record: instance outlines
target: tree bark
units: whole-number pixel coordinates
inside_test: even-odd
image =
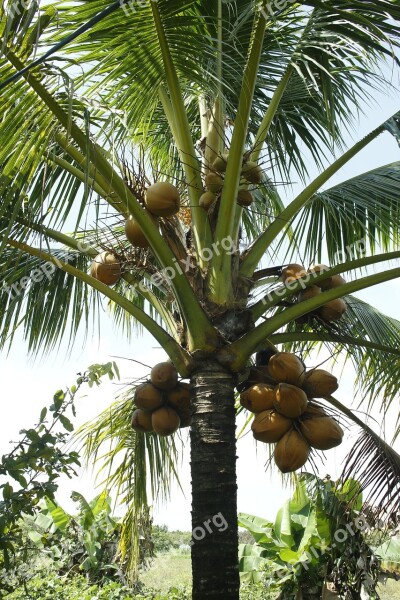
[[[205,361],[197,372],[192,375],[193,397],[193,418],[191,430],[192,519],[192,542],[193,600],[216,599],[239,600],[238,542],[236,460],[235,414],[234,399],[234,383],[232,374],[226,371],[215,361]]]

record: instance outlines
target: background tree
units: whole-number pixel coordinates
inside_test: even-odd
[[[72,341],[80,325],[88,327],[105,297],[121,334],[130,335],[138,325],[148,330],[168,354],[182,377],[191,379],[193,402],[191,442],[193,528],[223,510],[228,529],[192,545],[193,598],[238,598],[235,417],[234,391],[256,349],[279,346],[305,354],[315,346],[326,345],[356,361],[360,386],[373,400],[376,390],[384,391],[387,407],[397,394],[400,324],[350,294],[400,276],[399,266],[366,276],[364,268],[398,260],[399,202],[399,163],[383,166],[329,189],[323,188],[330,178],[379,135],[389,132],[400,140],[399,112],[346,151],[343,138],[366,94],[389,83],[383,68],[386,59],[397,66],[400,7],[392,0],[314,0],[276,5],[248,0],[163,0],[134,3],[117,2],[104,9],[104,2],[52,3],[45,7],[20,1],[3,3],[1,25],[0,207],[2,291],[1,344],[11,342],[16,328],[22,324],[30,351],[53,348],[65,335]],[[129,441],[130,473],[118,468],[121,486],[134,482],[131,530],[146,500],[146,452],[153,491],[168,488],[168,477],[173,474],[174,440],[128,435],[129,423],[120,421],[112,437]],[[375,499],[389,512],[397,502],[400,457],[347,408],[331,397],[332,404],[364,430],[348,471],[369,467],[357,475],[363,487],[374,481]],[[333,263],[339,250],[347,258],[312,280],[315,285],[345,271],[351,274],[350,282],[299,303],[293,301],[304,281],[280,290],[281,268],[299,254],[306,263],[326,257]],[[177,217],[163,218],[156,224],[144,207],[145,189],[156,180],[168,180],[179,189],[182,207]],[[112,288],[87,273],[88,267],[101,250],[115,253],[122,275]],[[335,325],[318,316],[300,318],[345,295],[347,314]],[[124,223],[131,215],[142,231],[149,249],[132,248],[124,236]],[[304,180],[305,187],[292,201],[283,200],[277,186],[282,181],[288,196],[293,178]],[[203,209],[205,184],[219,193],[209,211]],[[215,158],[225,161],[224,150],[229,149],[223,181],[215,180]],[[255,198],[249,208],[236,203],[240,186]],[[57,45],[57,55],[44,51],[61,38],[70,43]],[[21,71],[33,58],[42,56],[34,69]],[[321,171],[315,179],[310,178],[311,164]],[[365,238],[367,256],[356,245]],[[345,253],[348,247],[357,249],[351,258]]]

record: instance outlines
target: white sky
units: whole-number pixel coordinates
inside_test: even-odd
[[[164,353],[147,334],[128,343],[113,332],[110,318],[104,313],[101,341],[90,339],[82,349],[83,339],[78,339],[71,356],[66,356],[65,347],[33,362],[26,357],[26,346],[19,337],[10,353],[3,352],[0,356],[0,393],[3,404],[2,419],[0,423],[0,453],[5,453],[10,449],[9,441],[18,439],[18,430],[32,426],[37,420],[41,406],[49,405],[54,392],[75,382],[77,372],[94,363],[108,362],[113,355],[136,359],[151,366],[165,357]],[[282,486],[281,477],[275,472],[265,471],[266,452],[262,444],[258,444],[257,453],[251,434],[238,442],[238,506],[240,511],[273,519],[278,509],[290,492]],[[155,505],[153,512],[156,523],[165,523],[172,529],[190,530],[190,496],[189,443],[187,445],[179,471],[185,495],[178,488],[174,488],[171,500],[166,506]],[[330,181],[330,185],[386,163],[400,160],[400,151],[395,141],[388,133],[372,144]],[[85,396],[77,402],[77,426],[94,417],[109,405],[120,388],[117,384],[105,380],[100,388],[84,391]],[[357,295],[384,312],[399,319],[400,281],[396,280]],[[377,105],[362,118],[355,137],[360,138],[400,108],[399,95],[392,94],[391,98],[383,100],[377,96]],[[79,479],[63,481],[58,494],[58,501],[69,510],[73,510],[73,503],[68,499],[72,490],[80,491],[89,499],[97,493],[92,478],[84,472]],[[357,432],[352,430],[346,434],[344,443],[337,449],[327,452],[325,465],[321,464],[319,473],[322,477],[328,472],[333,478],[340,474],[343,459],[354,443]],[[353,396],[353,383],[355,374],[348,364],[342,374],[339,363],[332,371],[340,378],[340,388],[336,395],[348,407],[357,403]],[[121,381],[127,382],[148,373],[147,369],[127,360],[117,360],[121,371]],[[399,410],[394,407],[387,420],[387,436],[390,441]],[[381,419],[378,409],[373,415],[379,423]],[[395,446],[400,453],[400,440]]]

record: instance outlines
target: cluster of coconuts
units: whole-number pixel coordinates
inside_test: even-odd
[[[333,275],[320,282],[316,285],[311,285],[299,292],[297,298],[297,302],[301,302],[317,296],[322,292],[345,285],[346,281],[341,275]],[[317,265],[306,270],[303,265],[295,264],[288,264],[282,271],[281,277],[285,284],[293,282],[300,278],[304,277],[310,274],[316,275],[325,270],[330,268],[325,265]],[[327,303],[315,311],[315,314],[322,318],[326,322],[339,321],[347,309],[347,303],[341,298],[337,298]]]
[[[199,203],[204,210],[209,210],[216,200],[218,194],[222,189],[224,181],[223,177],[227,167],[229,153],[224,153],[214,159],[210,169],[205,178],[206,192],[201,195]],[[241,173],[241,178],[248,184],[253,184],[257,185],[261,183],[263,173],[259,164],[253,161],[245,161],[242,166]],[[247,207],[251,205],[253,201],[252,193],[244,186],[239,188],[238,194],[236,200],[237,204],[243,207]]]
[[[309,458],[311,449],[328,450],[342,444],[343,431],[337,422],[325,412],[325,410],[312,399],[328,397],[338,389],[338,381],[332,374],[322,369],[313,369],[306,371],[305,365],[295,354],[280,352],[271,357],[267,365],[253,368],[248,383],[254,383],[240,394],[241,405],[256,414],[251,427],[255,440],[275,445],[274,458],[279,469],[284,473],[295,471],[303,466]]]
[[[146,211],[157,227],[159,217],[169,218],[179,212],[180,206],[180,195],[178,190],[175,186],[168,182],[157,182],[147,188],[144,201]],[[91,276],[107,285],[113,285],[117,283],[122,274],[120,260],[111,252],[105,251],[96,256],[91,266],[90,271]],[[148,248],[149,244],[142,230],[136,221],[131,216],[126,220],[125,227],[125,234],[130,243],[137,248]]]
[[[136,408],[133,413],[131,423],[133,429],[138,432],[145,433],[156,433],[161,436],[167,436],[172,434],[180,428],[188,427],[191,423],[191,395],[189,383],[178,382],[178,374],[176,369],[169,361],[156,364],[151,371],[150,380],[139,386],[135,389],[134,402]]]

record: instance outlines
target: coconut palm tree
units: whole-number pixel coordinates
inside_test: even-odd
[[[373,399],[378,390],[385,393],[387,406],[397,396],[400,323],[356,298],[355,292],[400,277],[400,267],[387,264],[398,259],[400,163],[377,165],[374,170],[329,188],[327,182],[380,135],[384,144],[391,134],[400,140],[400,112],[347,148],[345,142],[365,99],[376,89],[390,89],[390,69],[398,67],[400,6],[393,0],[309,0],[305,2],[238,0],[121,0],[105,7],[103,2],[48,2],[41,8],[36,1],[17,0],[2,3],[0,78],[1,109],[0,120],[1,335],[2,347],[12,342],[16,329],[22,326],[30,352],[53,349],[65,335],[72,341],[80,325],[88,327],[106,299],[120,335],[131,335],[137,325],[147,330],[162,346],[182,378],[191,379],[193,417],[190,431],[193,529],[221,512],[229,527],[217,535],[207,535],[192,546],[193,598],[238,599],[235,413],[235,389],[246,377],[252,354],[263,348],[292,350],[303,355],[322,345],[353,359],[358,366],[359,386]],[[121,486],[132,484],[135,507],[146,502],[146,472],[155,492],[169,488],[163,470],[173,475],[176,450],[174,439],[132,433],[126,411],[101,431],[102,440],[114,435],[119,451],[126,442],[127,452],[116,473]],[[389,510],[396,506],[400,472],[400,458],[357,416],[332,396],[327,401],[363,429],[357,450],[348,465],[365,486],[374,480],[376,500]],[[180,192],[181,211],[155,222],[145,207],[146,189],[156,181],[170,181]],[[305,275],[289,287],[281,283],[282,268],[296,259],[306,265],[323,257],[333,265],[311,279]],[[115,255],[122,275],[112,287],[87,268],[101,251]],[[351,281],[297,303],[300,290],[347,272]],[[143,232],[148,249],[133,247],[125,237],[124,224],[131,216]],[[323,317],[320,307],[344,297],[346,312],[337,322]],[[301,180],[305,187],[296,194],[290,182]],[[95,453],[99,447],[97,438],[90,447]],[[131,528],[138,514],[131,512]],[[140,460],[147,453],[149,464]]]

